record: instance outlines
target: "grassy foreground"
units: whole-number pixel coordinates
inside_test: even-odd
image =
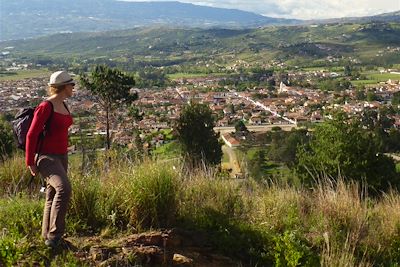
[[[71,160],[70,176],[73,186],[73,195],[67,219],[68,237],[106,235],[110,237],[156,229],[179,228],[207,233],[207,241],[214,250],[235,260],[238,266],[398,266],[400,262],[400,195],[396,192],[386,194],[379,199],[372,199],[365,196],[365,192],[358,184],[339,182],[335,184],[325,181],[312,190],[276,184],[261,185],[251,180],[240,181],[226,178],[211,170],[205,170],[194,173],[184,171],[178,161],[145,161],[139,164],[114,154],[109,171],[104,171],[104,159],[100,157],[92,161],[92,168],[84,176],[80,172],[79,160]],[[16,157],[0,164],[0,266],[31,266],[33,261],[43,266],[83,266],[91,264],[82,261],[67,250],[57,255],[46,249],[40,237],[43,197],[37,193],[37,188],[26,189],[26,180],[19,179],[24,170],[22,158]]]

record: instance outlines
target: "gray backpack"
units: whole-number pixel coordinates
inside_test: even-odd
[[[12,122],[12,126],[14,134],[16,138],[17,143],[17,147],[20,149],[25,150],[26,141],[26,137],[32,122],[34,115],[34,114],[36,107],[26,107],[28,108],[24,108],[17,113],[14,120]],[[39,137],[38,142],[44,137],[49,128],[50,122],[54,112],[54,108],[52,103],[49,101],[45,101],[50,103],[51,105],[51,113],[48,119],[45,124],[45,126]]]

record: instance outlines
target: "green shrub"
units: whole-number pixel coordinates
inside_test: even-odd
[[[102,201],[101,186],[99,179],[93,176],[85,176],[78,178],[72,175],[71,180],[73,193],[71,198],[70,207],[67,217],[73,221],[68,223],[73,227],[68,230],[76,232],[99,229],[105,225],[106,217],[107,215],[101,213],[100,205]]]
[[[129,205],[130,213],[130,223],[135,227],[155,227],[155,228],[171,226],[175,220],[178,202],[177,198],[179,194],[178,180],[177,178],[178,174],[168,165],[160,163],[158,164],[150,164],[146,163],[138,167],[131,175],[131,177],[127,176],[128,180],[127,204]]]
[[[20,192],[28,189],[28,183],[31,176],[24,162],[24,158],[20,155],[16,155],[9,158],[2,162],[0,160],[0,196],[9,195],[14,195]],[[32,186],[35,187],[35,185],[40,184],[39,179],[35,179]]]
[[[314,253],[309,245],[301,239],[296,231],[286,231],[282,234],[274,237],[275,244],[273,252],[275,262],[274,266],[280,267],[281,266],[314,266],[318,265],[319,261],[318,257]]]
[[[400,264],[400,236],[395,236],[397,237],[394,237],[390,245],[390,247],[388,251],[388,255],[390,255],[389,259],[392,264],[392,266],[399,266]]]
[[[15,139],[12,130],[11,124],[0,114],[0,162],[5,160],[8,157],[12,155],[16,147]]]
[[[41,202],[35,199],[31,199],[25,196],[20,197],[15,197],[12,199],[0,199],[0,265],[11,266],[13,265],[30,251],[32,240],[40,239],[42,211],[43,207]]]
[[[18,247],[17,240],[14,238],[8,237],[4,237],[0,239],[0,265],[3,266],[10,266],[14,264],[22,257],[24,250],[19,249]]]
[[[35,236],[40,235],[41,229],[41,224],[43,209],[43,203],[37,199],[32,199],[25,196],[15,197],[11,199],[0,199],[0,224],[1,228],[7,232],[20,237],[27,236]]]

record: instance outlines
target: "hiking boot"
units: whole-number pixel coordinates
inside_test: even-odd
[[[72,250],[76,249],[71,242],[62,238],[57,238],[55,239],[49,239],[45,240],[45,245],[50,248],[54,249],[57,248],[71,250],[72,248]]]
[[[52,248],[56,248],[61,242],[60,243],[61,239],[62,238],[56,238],[54,239],[46,239],[45,241],[45,245],[48,247]]]

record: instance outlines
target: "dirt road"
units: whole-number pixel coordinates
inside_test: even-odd
[[[232,171],[231,172],[231,177],[237,177],[237,175],[241,174],[241,171],[239,163],[236,155],[235,150],[230,147],[226,145],[223,145],[222,148],[223,153],[225,153],[229,158],[229,164],[228,162],[229,167]]]

